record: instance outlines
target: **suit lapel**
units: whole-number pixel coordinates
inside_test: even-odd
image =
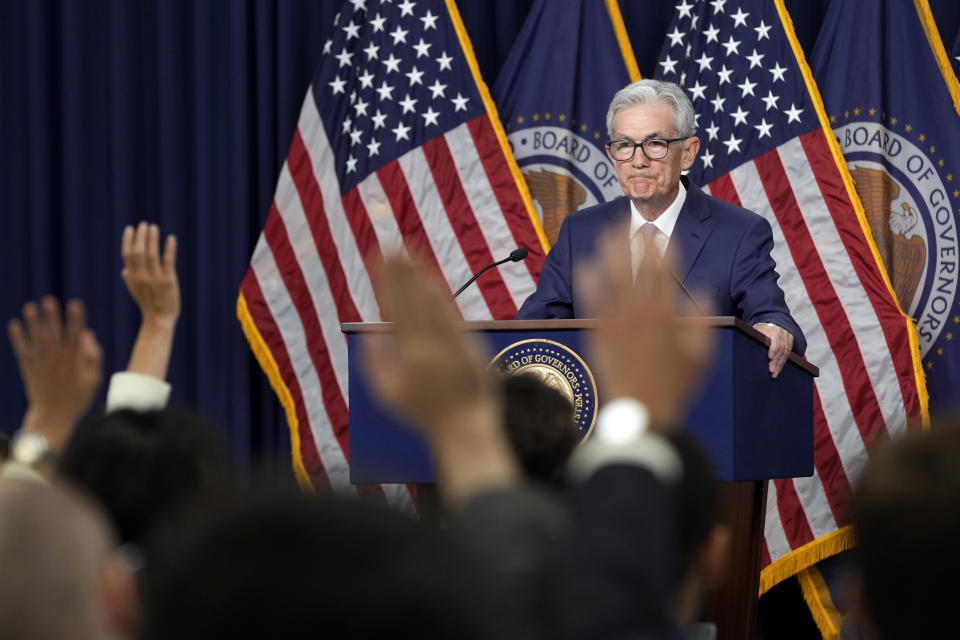
[[[698,187],[683,175],[682,179],[687,190],[686,198],[677,220],[668,245],[667,253],[671,255],[676,267],[676,274],[680,279],[685,281],[692,268],[699,256],[712,230],[709,220],[711,214],[708,199]]]

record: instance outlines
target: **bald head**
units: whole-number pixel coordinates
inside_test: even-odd
[[[94,507],[66,488],[16,480],[0,480],[0,619],[0,626],[6,639],[89,638],[104,637],[101,602],[103,569],[109,556],[113,541],[105,520]]]

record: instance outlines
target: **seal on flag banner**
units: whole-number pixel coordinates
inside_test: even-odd
[[[606,113],[611,97],[623,86],[640,78],[616,0],[602,2],[582,0],[537,0],[532,7],[514,46],[493,88],[493,93],[506,130],[511,149],[526,182],[549,243],[555,243],[563,219],[571,212],[607,201],[622,195],[614,168],[603,149],[606,141]],[[546,68],[557,72],[544,73]]]

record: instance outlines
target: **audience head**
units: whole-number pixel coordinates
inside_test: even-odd
[[[106,520],[94,506],[67,488],[28,481],[0,480],[0,628],[5,639],[39,640],[68,638],[121,638],[131,633],[133,591],[130,573],[111,551],[114,541]]]
[[[682,461],[683,473],[677,488],[677,541],[678,559],[677,588],[675,592],[674,605],[676,616],[682,623],[692,622],[699,613],[700,600],[704,591],[717,587],[725,572],[729,550],[729,529],[720,521],[719,486],[711,462],[700,445],[684,432],[675,432],[668,436]]]
[[[860,575],[857,614],[860,623],[873,627],[883,639],[949,637],[955,632],[956,578],[960,571],[960,556],[955,549],[960,536],[960,422],[954,420],[931,432],[909,434],[889,444],[874,457],[860,480],[852,505],[857,547],[855,553]]]
[[[165,409],[141,412],[130,410],[116,411],[92,420],[77,431],[68,443],[58,465],[61,474],[93,495],[109,513],[124,543],[142,541],[149,528],[162,518],[173,514],[201,496],[211,492],[226,492],[233,481],[228,451],[222,439],[196,415],[185,411]]]
[[[250,499],[222,510],[188,533],[163,538],[176,544],[151,556],[166,558],[149,576],[148,638],[204,639],[221,637],[288,638],[317,636],[363,638],[402,637],[441,638],[473,638],[482,636],[481,605],[466,583],[476,578],[444,532],[431,530],[377,505],[357,500],[333,500],[290,494]]]
[[[568,400],[558,391],[546,385],[534,374],[504,375],[502,394],[507,432],[510,443],[527,477],[554,486],[561,486],[566,462],[579,441],[579,432],[573,420],[573,410]]]

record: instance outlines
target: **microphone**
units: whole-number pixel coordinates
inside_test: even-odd
[[[454,293],[451,299],[456,299],[466,288],[480,277],[483,273],[492,268],[507,262],[518,262],[527,258],[528,254],[528,250],[524,248],[519,248],[512,251],[508,257],[486,266],[475,274]]]

